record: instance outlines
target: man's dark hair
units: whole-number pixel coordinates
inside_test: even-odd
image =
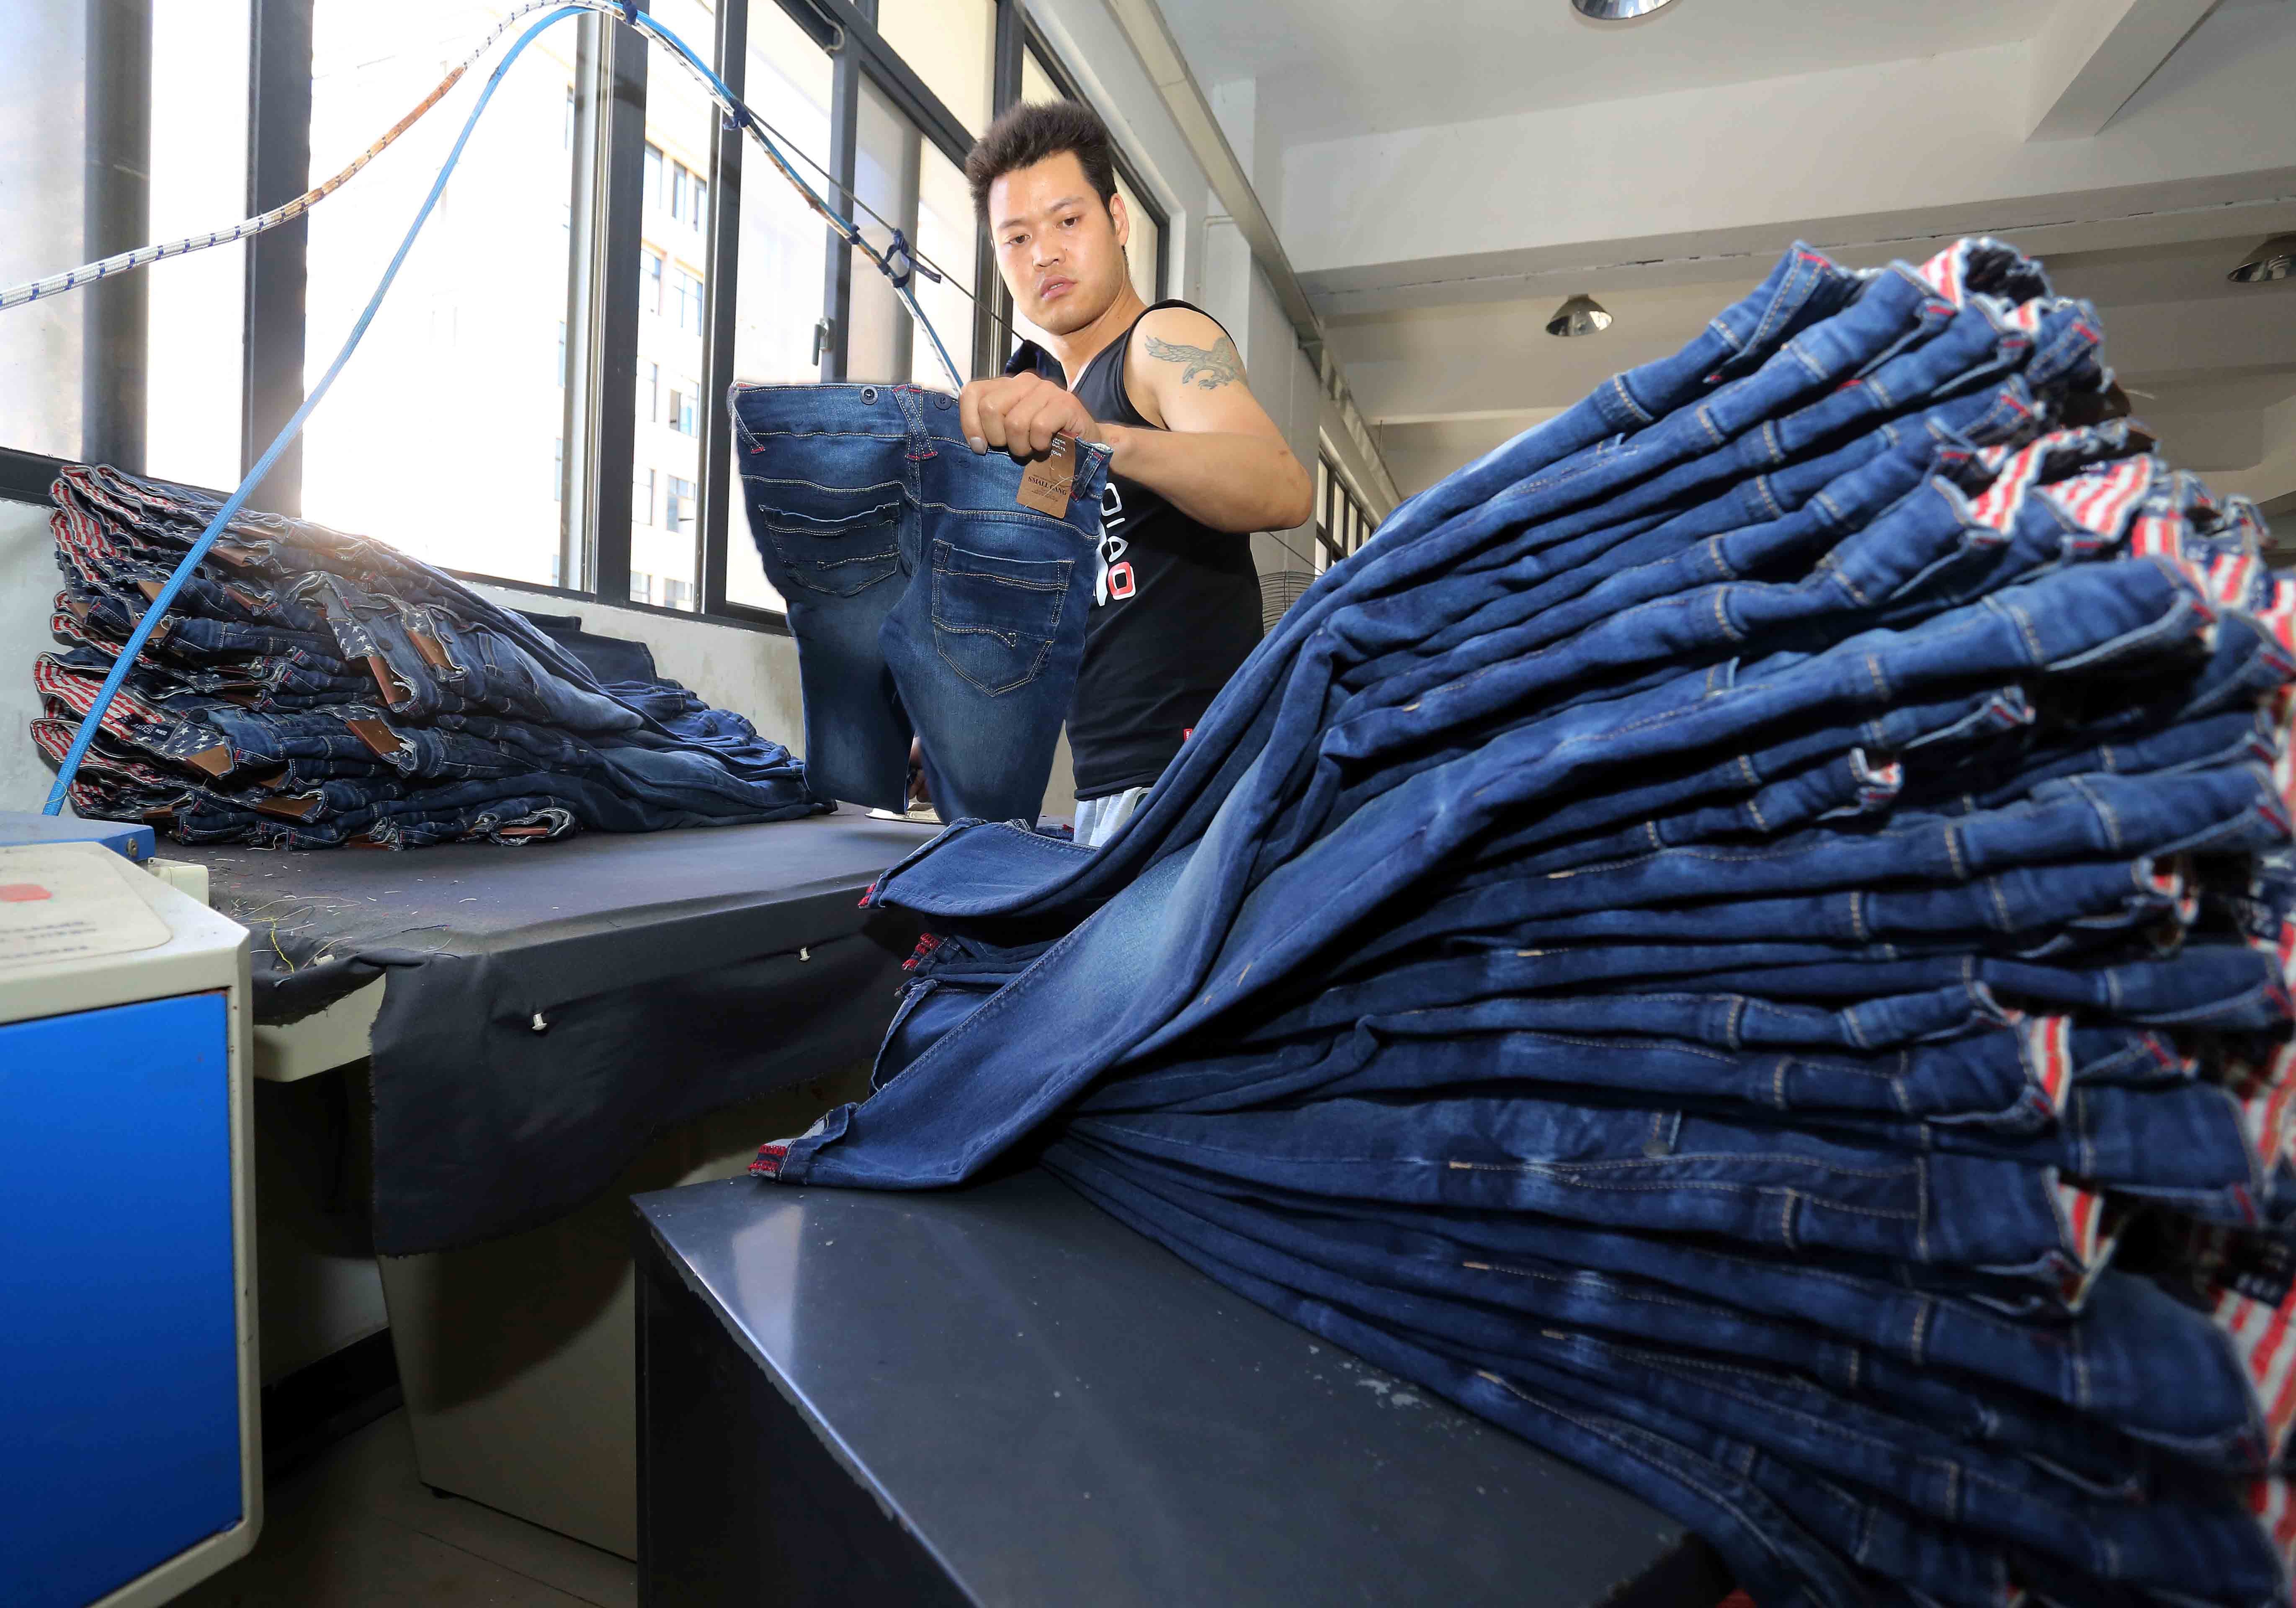
[[[989,187],[998,177],[1068,151],[1074,153],[1104,207],[1117,191],[1112,147],[1107,127],[1092,110],[1070,99],[1046,103],[1015,104],[996,117],[967,156],[964,168],[978,217],[986,223]]]

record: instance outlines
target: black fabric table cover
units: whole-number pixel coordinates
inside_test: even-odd
[[[209,866],[213,907],[253,930],[258,1022],[292,1022],[380,975],[389,977],[372,1038],[376,1250],[394,1256],[444,1250],[541,1225],[586,1201],[660,1131],[726,1106],[847,1065],[872,1054],[890,1019],[899,964],[914,945],[914,924],[857,907],[868,882],[930,837],[931,829],[848,812],[792,822],[645,834],[598,834],[523,849],[456,844],[399,854],[355,851],[298,854],[233,847],[169,850]]]

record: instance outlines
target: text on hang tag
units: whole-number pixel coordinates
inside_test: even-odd
[[[1066,516],[1074,475],[1075,454],[1073,439],[1064,434],[1054,435],[1048,455],[1025,464],[1016,499],[1020,505],[1056,517]]]

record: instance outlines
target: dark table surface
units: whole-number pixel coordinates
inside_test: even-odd
[[[931,839],[934,829],[848,810],[791,822],[636,834],[598,833],[515,848],[466,843],[406,851],[268,851],[238,847],[168,849],[209,866],[211,904],[254,931],[258,1021],[292,1021],[381,975],[389,978],[371,1038],[376,1249],[391,1255],[444,1250],[549,1222],[596,1193],[656,1135],[691,1119],[866,1059],[884,1031],[915,929],[899,917],[858,909],[858,898],[876,875]]]
[[[586,833],[566,841],[512,847],[468,842],[399,852],[267,850],[239,846],[162,846],[167,857],[197,861],[209,867],[211,904],[255,932],[258,956],[298,972],[379,948],[467,955],[681,922],[764,901],[783,905],[814,892],[842,897],[845,909],[874,876],[931,839],[935,827],[873,819],[849,806],[834,814],[779,823],[644,833]]]
[[[783,1187],[741,1178],[638,1195],[634,1202],[660,1252],[847,1469],[931,1551],[964,1596],[990,1604],[1513,1603],[1560,1608],[1613,1602],[1715,1602],[1711,1556],[1682,1526],[1628,1496],[1243,1301],[1041,1172],[1034,1170],[955,1192],[891,1194]]]

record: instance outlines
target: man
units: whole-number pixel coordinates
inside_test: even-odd
[[[1102,504],[1106,582],[1091,614],[1068,727],[1078,795],[1077,841],[1097,847],[1121,825],[1261,635],[1261,599],[1249,534],[1303,524],[1313,513],[1313,483],[1248,388],[1235,345],[1215,319],[1184,301],[1146,306],[1132,287],[1125,252],[1131,220],[1116,187],[1110,135],[1095,113],[1073,102],[1016,105],[997,119],[967,158],[966,177],[1018,312],[1046,334],[1043,346],[1023,341],[1003,378],[969,383],[960,395],[960,421],[972,450],[1029,457],[1047,452],[1056,432],[1111,447],[1111,478]]]

